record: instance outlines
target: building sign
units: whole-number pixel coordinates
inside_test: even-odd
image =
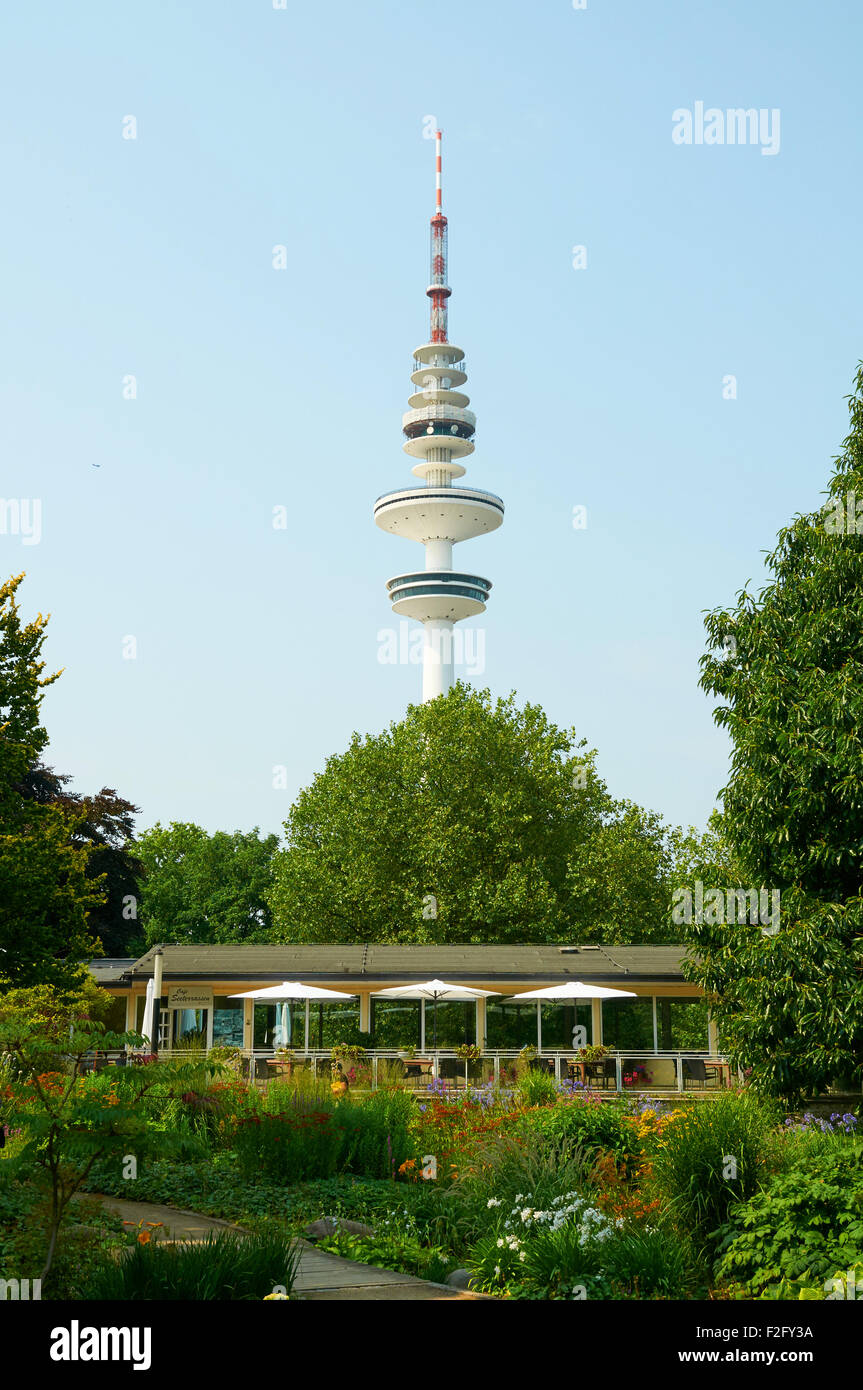
[[[212,989],[180,986],[172,988],[167,992],[168,1008],[199,1009],[211,1009],[213,1004],[213,994]]]

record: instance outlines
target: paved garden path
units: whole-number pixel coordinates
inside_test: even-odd
[[[433,1283],[407,1275],[357,1263],[314,1247],[302,1240],[300,1261],[292,1296],[305,1300],[328,1301],[351,1300],[440,1301],[484,1299],[484,1296]],[[164,1226],[164,1238],[174,1240],[204,1240],[210,1231],[228,1229],[245,1235],[242,1228],[225,1220],[157,1204],[97,1196],[105,1208],[130,1223],[157,1222]]]

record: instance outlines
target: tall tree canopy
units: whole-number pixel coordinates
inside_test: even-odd
[[[574,733],[555,727],[538,706],[516,707],[514,695],[493,705],[489,692],[477,692],[459,682],[446,696],[409,709],[406,717],[379,735],[353,738],[347,752],[329,759],[323,772],[298,796],[285,825],[287,848],[276,856],[272,899],[276,937],[285,941],[521,942],[581,939],[622,942],[666,937],[667,835],[659,819],[628,803],[613,801],[595,769],[594,755]]]
[[[45,690],[61,673],[46,675],[42,655],[47,619],[40,614],[30,623],[22,623],[16,596],[24,576],[18,575],[0,585],[0,984],[4,987],[49,984],[61,989],[73,988],[81,978],[81,963],[99,949],[88,929],[88,912],[102,900],[102,883],[87,876],[88,847],[74,842],[83,818],[56,804],[39,801],[21,792],[30,770],[39,763],[49,737],[41,722],[41,705]]]
[[[710,650],[702,660],[702,686],[722,700],[714,716],[732,738],[732,758],[721,823],[742,883],[781,891],[780,931],[771,937],[758,925],[692,925],[693,975],[713,996],[725,1043],[763,1089],[790,1097],[842,1078],[859,1086],[863,1071],[863,574],[863,366],[850,401],[851,428],[829,484],[827,505],[815,514],[797,516],[781,534],[767,562],[774,578],[756,597],[744,590],[732,608],[711,613],[706,620]]]
[[[268,899],[271,886],[272,858],[278,843],[276,834],[260,838],[257,827],[249,832],[217,832],[211,836],[200,826],[188,823],[172,823],[164,828],[158,823],[139,837],[136,849],[145,870],[141,895],[141,919],[148,944],[185,942],[214,943],[272,940],[272,924]]]
[[[42,804],[57,806],[65,813],[71,827],[73,845],[90,848],[86,871],[90,881],[100,880],[103,898],[89,909],[89,927],[107,956],[137,955],[143,951],[145,942],[138,916],[140,881],[143,867],[133,851],[134,818],[140,810],[111,788],[104,787],[93,797],[67,790],[70,777],[40,763],[29,769],[19,786],[21,794]]]

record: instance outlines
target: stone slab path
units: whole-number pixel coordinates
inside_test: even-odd
[[[319,1249],[301,1240],[301,1255],[292,1297],[304,1300],[319,1301],[357,1300],[424,1301],[488,1300],[486,1296],[455,1289],[403,1274],[357,1263]],[[130,1223],[159,1222],[164,1228],[164,1238],[172,1240],[203,1240],[211,1230],[231,1230],[244,1235],[243,1228],[225,1220],[161,1205],[89,1194],[97,1197],[105,1208]]]

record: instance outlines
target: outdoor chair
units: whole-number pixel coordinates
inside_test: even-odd
[[[585,1083],[589,1086],[596,1083],[603,1089],[607,1088],[609,1083],[614,1090],[617,1085],[617,1072],[615,1058],[604,1058],[598,1061],[584,1063]]]
[[[703,1089],[713,1084],[718,1087],[720,1083],[720,1068],[715,1064],[707,1063],[701,1059],[683,1059],[682,1063],[683,1069],[683,1089],[686,1090],[688,1081],[699,1084]]]

